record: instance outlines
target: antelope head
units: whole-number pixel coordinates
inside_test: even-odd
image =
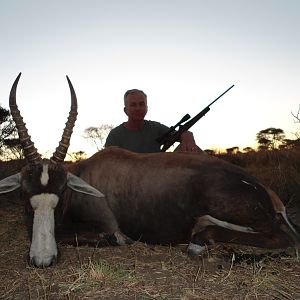
[[[64,170],[63,164],[68,148],[70,144],[70,140],[77,115],[77,100],[75,92],[71,82],[67,75],[67,79],[71,95],[71,107],[66,125],[63,132],[61,140],[58,146],[50,159],[42,159],[32,141],[17,105],[16,100],[16,92],[21,73],[20,73],[13,84],[9,98],[10,111],[17,128],[21,145],[27,164],[19,173],[10,176],[0,181],[0,193],[6,193],[14,190],[20,187],[23,195],[26,200],[26,204],[33,216],[31,244],[29,252],[29,261],[34,265],[38,267],[47,267],[56,262],[58,252],[55,237],[55,216],[54,212],[57,207],[60,200],[62,201],[62,194],[67,186],[76,191],[98,197],[103,197],[103,194],[78,177]]]

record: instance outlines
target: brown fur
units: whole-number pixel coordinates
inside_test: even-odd
[[[187,242],[191,240],[192,231],[198,217],[205,215],[210,215],[217,219],[241,226],[251,227],[255,232],[260,233],[256,240],[254,233],[242,233],[231,230],[227,233],[228,229],[218,227],[214,232],[224,232],[224,236],[216,233],[215,240],[229,242],[234,241],[255,246],[277,248],[290,246],[295,242],[282,231],[276,221],[276,215],[284,206],[276,194],[268,188],[262,186],[257,179],[249,175],[242,169],[209,155],[176,153],[136,154],[113,146],[97,153],[87,160],[71,165],[66,165],[67,170],[80,177],[105,194],[107,203],[118,223],[121,230],[130,237],[151,243],[172,243]],[[261,242],[265,236],[265,243]],[[210,242],[204,239],[205,243]],[[230,239],[225,237],[230,235]],[[282,239],[282,235],[287,237]]]

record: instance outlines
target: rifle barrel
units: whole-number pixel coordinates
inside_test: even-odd
[[[183,132],[187,130],[191,127],[200,119],[210,110],[210,106],[220,98],[232,88],[235,86],[233,85],[230,87],[220,95],[194,117],[182,125],[180,125],[181,121],[182,123],[183,121],[186,116],[179,121],[176,125],[171,127],[169,131],[164,135],[163,136],[158,138],[157,140],[158,142],[163,144],[163,146],[161,150],[161,153],[165,151],[177,141],[181,134]],[[178,131],[174,130],[179,124],[179,127]]]
[[[235,86],[233,85],[230,87],[224,92],[220,95],[213,101],[207,106],[210,106],[220,98],[232,88]]]

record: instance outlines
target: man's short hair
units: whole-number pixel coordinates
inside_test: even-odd
[[[126,106],[126,99],[128,95],[136,93],[140,93],[143,94],[143,95],[145,98],[147,102],[147,96],[142,90],[136,89],[129,89],[131,90],[127,90],[124,95],[124,103]]]

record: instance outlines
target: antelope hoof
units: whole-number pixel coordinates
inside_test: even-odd
[[[187,247],[187,252],[188,256],[193,257],[197,256],[198,255],[205,250],[205,246],[203,246],[196,244],[190,242],[188,248]]]
[[[115,246],[119,245],[120,246],[133,244],[134,242],[133,240],[124,234],[118,231],[117,231],[111,235],[110,234],[107,238],[110,244]]]

